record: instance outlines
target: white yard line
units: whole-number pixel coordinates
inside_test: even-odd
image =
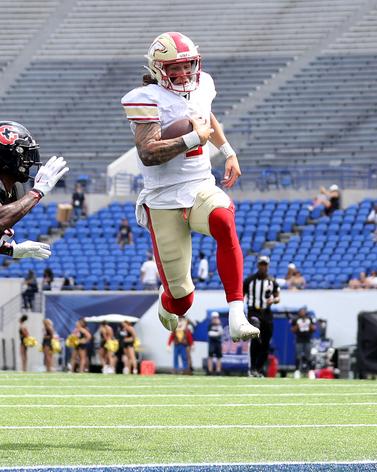
[[[332,385],[328,384],[311,383],[311,384],[288,384],[283,385],[277,384],[273,385],[253,384],[216,384],[212,385],[206,384],[190,384],[183,386],[175,386],[178,388],[211,388],[212,386],[218,388],[239,388],[250,389],[263,388],[267,389],[284,388],[293,388],[297,389],[302,388],[322,388],[326,387],[333,388],[371,388],[371,385],[362,385],[336,384]],[[99,389],[167,389],[172,387],[172,385],[148,385],[144,384],[136,385],[122,385],[118,384],[112,385],[85,384],[77,385],[50,385],[46,384],[34,385],[26,385],[0,384],[0,389],[48,389],[84,389],[88,388]],[[377,385],[375,390],[377,394]]]
[[[222,429],[290,429],[345,428],[377,428],[377,423],[365,424],[366,423],[359,424],[355,423],[341,424],[335,423],[337,424],[275,424],[255,425],[235,424],[231,425],[227,424],[223,425],[62,425],[20,426],[0,426],[0,430],[67,430],[82,429],[86,430],[91,429],[97,429],[101,430],[106,429],[135,430],[143,429],[154,430],[177,430]]]
[[[192,398],[203,397],[212,397],[216,398],[225,397],[260,397],[261,393],[219,393],[195,394],[191,393],[185,394],[178,393],[178,394],[171,393],[161,394],[103,394],[99,393],[95,394],[69,394],[0,394],[0,398],[82,398],[90,398],[94,397],[101,398],[156,398],[160,397],[164,398],[171,397],[188,397]],[[322,393],[305,393],[305,397],[314,396],[314,397],[325,396],[335,397],[354,396],[377,396],[377,391],[370,392],[360,392],[340,393],[336,392]],[[263,397],[302,397],[304,393],[263,393]]]
[[[87,404],[5,404],[0,404],[0,408],[23,408],[27,409],[32,408],[96,408],[124,408],[128,409],[161,408],[191,408],[206,407],[210,408],[237,407],[300,407],[302,406],[309,407],[350,406],[377,406],[377,402],[343,402],[309,403],[302,402],[298,403],[211,403],[167,404]]]

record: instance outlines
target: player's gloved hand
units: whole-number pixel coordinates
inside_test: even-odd
[[[198,135],[200,141],[200,145],[205,145],[213,132],[214,132],[213,128],[210,127],[207,121],[200,118],[190,118],[191,124],[192,122],[193,129]]]
[[[18,244],[12,240],[13,255],[11,256],[16,259],[25,258],[44,259],[48,259],[51,254],[50,245],[48,244],[32,241],[28,240]]]
[[[45,195],[53,189],[57,182],[65,173],[69,171],[69,167],[66,167],[66,162],[62,156],[59,157],[53,156],[47,161],[47,163],[40,168],[35,178],[34,184],[33,188],[44,195]]]

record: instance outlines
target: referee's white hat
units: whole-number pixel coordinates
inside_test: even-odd
[[[264,255],[265,256],[260,256],[258,259],[258,264],[263,263],[268,264],[270,263],[270,259],[269,257]]]

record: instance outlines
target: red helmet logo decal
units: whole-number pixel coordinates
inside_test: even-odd
[[[17,129],[12,126],[2,125],[4,126],[0,126],[0,143],[4,145],[13,145],[18,138],[19,138],[19,134],[17,133]]]

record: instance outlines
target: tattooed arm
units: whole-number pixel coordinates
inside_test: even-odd
[[[24,196],[20,199],[12,203],[4,205],[0,205],[0,237],[7,228],[11,228],[35,206],[39,201],[41,197],[40,193],[34,190],[31,190]]]
[[[165,140],[161,140],[161,126],[157,123],[149,123],[147,124],[137,124],[135,131],[135,142],[140,159],[145,166],[153,166],[162,164],[169,161],[187,150],[187,146],[186,145],[181,137]]]
[[[149,123],[147,124],[137,124],[135,131],[135,143],[141,160],[145,166],[153,166],[162,164],[167,162],[174,158],[178,155],[189,150],[182,137],[179,137],[171,139],[161,140],[161,126],[157,123]],[[193,129],[198,135],[201,145],[204,145],[213,131],[208,124],[192,119]]]

